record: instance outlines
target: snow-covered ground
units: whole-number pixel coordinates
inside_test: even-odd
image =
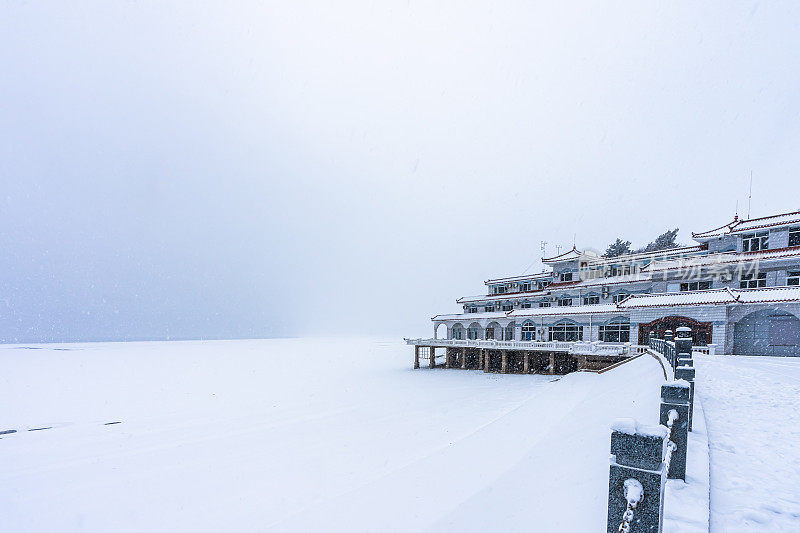
[[[697,391],[704,405],[709,436],[711,467],[711,532],[720,533],[745,531],[800,532],[800,359],[792,358],[730,356],[707,356],[695,354],[697,370]]]
[[[657,420],[662,371],[654,358],[644,356],[605,374],[578,373],[563,377],[484,374],[476,371],[411,369],[413,349],[400,343],[360,339],[338,339],[48,345],[39,349],[0,346],[0,429],[18,429],[0,440],[0,523],[3,531],[422,531],[601,531],[605,528],[610,426],[615,417],[632,417],[651,424]],[[797,461],[784,464],[779,487],[797,478]],[[796,432],[785,420],[777,429],[765,421],[764,431]]]

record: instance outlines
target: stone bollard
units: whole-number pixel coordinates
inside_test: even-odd
[[[692,346],[691,329],[687,327],[683,326],[676,329],[677,335],[674,340],[676,349],[677,358],[686,357],[691,358],[692,350]]]
[[[668,330],[670,329],[664,331],[664,340],[671,342],[674,341],[674,338],[672,330]]]
[[[677,445],[672,454],[668,474],[668,479],[680,479],[685,481],[687,455],[689,420],[689,406],[690,384],[684,380],[680,380],[661,385],[661,400],[659,420],[662,425],[667,426],[671,410],[677,412],[677,418],[673,423],[671,435],[671,441]]]
[[[675,369],[675,380],[684,380],[688,382],[690,386],[689,403],[689,411],[688,430],[692,432],[692,427],[693,407],[695,391],[695,369],[690,366],[679,366]]]
[[[678,357],[677,362],[677,366],[684,366],[693,367],[693,359],[684,357]]]
[[[655,339],[657,339],[656,333],[655,331],[651,331],[649,332],[648,341],[648,345],[651,347],[653,347],[653,342],[651,342]]]
[[[638,426],[634,419],[618,419],[612,427],[611,444],[611,452],[612,456],[609,475],[609,484],[607,526],[607,533],[617,533],[628,505],[626,495],[631,485],[637,485],[629,480],[634,480],[640,484],[642,492],[640,501],[634,503],[633,518],[630,523],[630,532],[653,532],[658,533],[662,532],[664,491],[666,476],[664,461],[665,457],[667,428],[663,426]]]

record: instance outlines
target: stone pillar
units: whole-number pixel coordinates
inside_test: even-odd
[[[530,355],[528,351],[524,352],[524,358],[523,373],[528,374],[530,371]]]
[[[649,332],[648,341],[648,345],[652,347],[652,340],[657,338],[656,333],[655,331],[651,331]]]
[[[684,380],[688,382],[690,387],[689,394],[689,407],[688,430],[692,431],[693,406],[695,391],[695,368],[688,366],[684,366],[678,365],[675,370],[675,380]]]
[[[661,386],[661,400],[659,420],[661,425],[667,426],[671,411],[677,413],[677,418],[673,423],[671,437],[671,441],[677,445],[672,454],[668,474],[668,479],[680,479],[686,481],[686,468],[689,420],[689,395],[690,391],[689,384],[681,379]]]
[[[419,355],[419,346],[415,345],[414,364],[414,369],[418,369],[420,368]]]
[[[607,518],[607,533],[617,533],[627,506],[627,495],[637,502],[630,528],[631,532],[646,532],[661,533],[663,523],[663,504],[666,475],[663,462],[664,460],[666,428],[660,427],[639,427],[634,419],[622,419],[617,421],[611,436],[611,450],[612,458],[609,475],[608,511]],[[642,489],[641,499],[636,498],[636,489]]]
[[[683,358],[692,358],[692,346],[691,329],[687,327],[679,327],[677,330],[677,335],[675,339],[676,355],[678,359]]]
[[[449,369],[451,365],[451,359],[453,355],[453,351],[449,350],[447,350],[445,356],[445,368]]]
[[[501,373],[507,373],[507,351],[502,349],[501,354]]]
[[[672,342],[674,339],[672,330],[669,330],[669,329],[664,332],[664,340]]]
[[[549,374],[554,376],[555,372],[555,353],[551,352],[549,356]]]
[[[484,349],[482,349],[484,362],[484,372],[489,372],[490,368],[490,355],[488,351]]]
[[[462,369],[466,369],[466,348],[463,348],[462,350],[461,363],[461,367]]]
[[[429,366],[431,369],[435,368],[435,347],[430,347],[429,350]]]

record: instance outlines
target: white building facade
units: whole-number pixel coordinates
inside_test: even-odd
[[[746,220],[738,219],[712,230],[691,234],[697,245],[653,252],[629,254],[611,258],[576,249],[542,261],[552,270],[535,274],[486,280],[487,294],[458,298],[462,313],[433,316],[435,338],[467,340],[562,341],[599,341],[609,343],[645,344],[651,331],[662,337],[664,332],[684,325],[692,328],[695,345],[714,345],[717,353],[800,356],[800,211]]]

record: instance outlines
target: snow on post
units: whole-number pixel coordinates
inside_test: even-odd
[[[666,481],[666,470],[664,461],[667,456],[667,428],[663,426],[641,426],[633,419],[617,419],[612,426],[611,443],[611,462],[609,474],[609,482],[607,528],[608,533],[617,533],[623,521],[631,531],[649,531],[658,532],[662,531],[664,489]]]
[[[693,407],[695,391],[695,369],[693,366],[683,365],[679,365],[675,370],[675,380],[684,380],[688,382],[690,386],[689,401],[689,409],[688,430],[692,431],[692,425]]]
[[[661,400],[659,418],[660,423],[666,426],[671,426],[670,439],[675,445],[669,465],[668,478],[685,480],[686,474],[686,469],[688,434],[690,384],[684,380],[680,380],[661,385]]]

